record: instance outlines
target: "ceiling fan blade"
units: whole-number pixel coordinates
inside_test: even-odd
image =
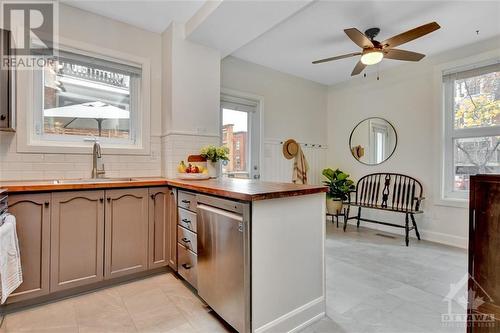
[[[397,49],[389,49],[387,53],[384,54],[384,58],[397,60],[410,61],[418,61],[425,57],[425,55],[420,53],[403,50]]]
[[[354,68],[351,74],[351,76],[354,76],[360,74],[365,68],[367,66],[360,61],[358,61],[358,62]]]
[[[386,40],[381,43],[384,47],[388,48],[392,48],[397,46],[408,42],[421,37],[434,31],[440,28],[439,24],[435,22],[430,23],[426,24],[394,36]]]
[[[374,45],[372,41],[364,34],[357,29],[355,28],[348,28],[350,29],[345,29],[344,31],[350,39],[360,47],[363,48],[367,48],[374,47]]]
[[[357,53],[351,53],[343,55],[333,57],[317,60],[312,62],[313,64],[317,64],[332,61],[337,60],[354,56],[360,55],[363,53],[359,52],[355,52]]]

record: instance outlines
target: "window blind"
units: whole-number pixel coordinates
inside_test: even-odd
[[[249,112],[256,112],[258,104],[258,102],[257,101],[236,97],[225,95],[221,95],[221,107],[225,109],[229,109],[238,111]]]
[[[449,72],[445,72],[443,76],[443,81],[449,81],[460,80],[478,76],[494,72],[500,72],[500,62],[497,61],[496,63],[488,65],[466,69],[461,70],[457,70]]]
[[[139,66],[134,66],[112,61],[107,60],[85,55],[83,55],[65,51],[59,51],[58,59],[62,61],[87,67],[97,68],[102,70],[107,71],[119,73],[125,75],[136,76],[140,77],[142,74],[142,68]]]

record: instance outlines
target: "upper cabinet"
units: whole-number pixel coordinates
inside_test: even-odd
[[[52,196],[53,205],[51,215],[51,292],[62,290],[90,283],[101,281],[103,277],[104,211],[104,191],[80,191],[76,192],[55,192]]]
[[[142,271],[147,269],[148,265],[148,195],[149,193],[147,188],[141,188],[137,189],[119,189],[106,191],[105,230],[105,278],[108,279]]]
[[[23,276],[23,283],[12,293],[6,302],[10,303],[44,295],[49,293],[49,270],[50,248],[50,209],[51,193],[43,193],[41,194],[28,194],[10,195],[8,199],[9,205],[9,212],[16,216],[16,225],[21,257]]]

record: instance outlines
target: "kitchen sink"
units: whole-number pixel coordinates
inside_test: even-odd
[[[96,179],[88,178],[83,178],[81,179],[64,179],[54,180],[54,184],[62,184],[83,183],[95,183],[114,182],[122,182],[133,181],[136,179],[132,178],[94,178]]]

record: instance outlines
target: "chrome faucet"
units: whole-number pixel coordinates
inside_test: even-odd
[[[97,140],[94,142],[93,149],[93,158],[92,173],[92,177],[93,179],[100,178],[104,177],[105,173],[104,162],[103,164],[102,158],[101,149],[100,145]]]

